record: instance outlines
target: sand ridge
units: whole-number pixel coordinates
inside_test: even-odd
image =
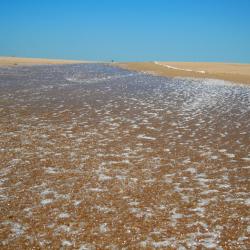
[[[241,83],[246,84],[250,84],[250,64],[224,63],[197,62],[131,62],[127,63],[117,63],[116,65],[126,69],[145,72],[162,76],[171,77],[185,77],[204,78],[219,79]]]
[[[11,57],[0,57],[0,67],[20,66],[37,65],[44,65],[50,64],[48,65],[61,64],[70,64],[81,63],[85,63],[88,61],[73,60],[55,59],[36,58],[29,58]]]

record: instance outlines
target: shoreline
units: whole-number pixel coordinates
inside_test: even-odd
[[[0,56],[0,67],[12,67],[25,66],[44,65],[54,65],[69,64],[88,63],[90,63],[87,61],[74,60],[56,59],[36,58],[31,58],[13,57],[8,57]]]
[[[120,62],[110,63],[110,65],[116,66],[125,69],[133,71],[142,72],[154,75],[173,78],[175,77],[192,78],[215,79],[223,80],[245,85],[250,86],[250,64],[228,63],[199,62],[160,62],[156,61],[154,62]],[[101,62],[87,61],[73,60],[57,59],[35,58],[7,57],[0,56],[0,67],[15,67],[22,66],[55,65],[72,64],[93,63],[99,63]]]
[[[115,63],[115,65],[124,69],[147,73],[160,76],[173,78],[174,77],[188,77],[197,78],[218,79],[246,85],[250,86],[250,64],[223,63],[207,63],[203,62],[199,63],[187,62],[127,62],[122,63]]]

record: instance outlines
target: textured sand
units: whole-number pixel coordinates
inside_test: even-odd
[[[0,68],[0,249],[88,249],[92,250],[119,249],[198,249],[234,249],[245,250],[250,249],[250,197],[249,193],[250,165],[250,99],[250,87],[227,83],[220,80],[167,78],[132,72],[102,64],[78,64],[76,65],[56,65],[29,67],[18,67]]]
[[[51,59],[37,58],[28,58],[10,57],[0,57],[0,67],[6,67],[4,66],[10,67],[8,66],[30,65],[34,65],[53,64],[69,64],[80,63],[84,63],[84,61],[70,60]]]
[[[127,69],[146,72],[151,73],[162,76],[173,77],[185,77],[206,78],[219,79],[231,81],[241,83],[250,84],[250,64],[213,63],[196,62],[198,63],[188,62],[156,62],[158,63],[152,62],[135,62],[131,63],[120,63],[116,65]],[[206,73],[201,73],[196,71],[203,71]],[[179,69],[172,69],[177,68]]]

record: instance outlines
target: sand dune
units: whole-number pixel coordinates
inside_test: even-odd
[[[152,73],[158,75],[170,77],[185,77],[206,78],[210,78],[221,79],[241,83],[250,84],[250,64],[223,63],[218,63],[196,62],[134,62],[132,63],[122,63],[116,64],[121,67],[132,70],[141,71]]]
[[[10,57],[0,57],[0,67],[3,66],[10,66],[29,65],[33,65],[52,64],[66,64],[83,63],[87,61],[70,60],[54,59],[36,58],[28,58]]]

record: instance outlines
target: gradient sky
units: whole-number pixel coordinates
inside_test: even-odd
[[[135,61],[210,61],[241,62],[250,63],[250,0],[0,0],[0,55],[5,56],[36,57],[95,60]]]

